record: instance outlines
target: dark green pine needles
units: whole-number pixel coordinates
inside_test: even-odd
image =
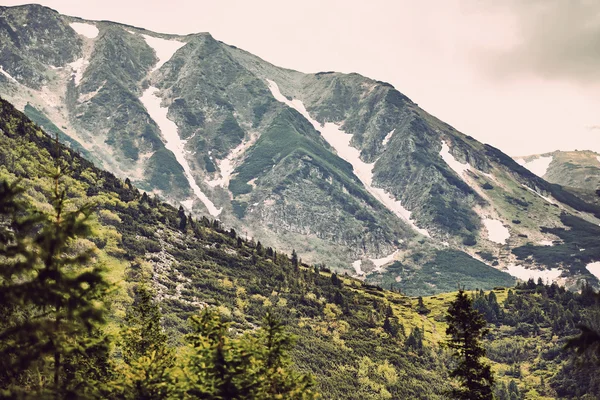
[[[487,334],[486,322],[481,314],[473,308],[473,302],[463,290],[459,290],[455,300],[450,304],[446,318],[449,325],[446,330],[446,334],[450,336],[448,346],[453,350],[457,365],[450,373],[451,377],[456,378],[461,386],[452,389],[451,394],[453,398],[473,400],[493,400],[492,388],[494,384],[494,379],[489,365],[482,364],[481,358],[485,356],[485,350],[481,343],[483,336]]]

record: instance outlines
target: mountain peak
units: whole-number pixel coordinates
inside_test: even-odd
[[[583,229],[600,221],[600,208],[585,197],[542,179],[496,148],[480,143],[426,112],[390,84],[352,73],[347,74],[331,71],[308,74],[276,66],[252,54],[214,39],[209,33],[170,35],[107,21],[91,21],[61,15],[49,9],[31,7],[49,15],[41,21],[15,9],[1,9],[18,17],[0,19],[0,94],[63,140],[112,172],[148,192],[155,193],[197,215],[208,214],[237,229],[287,251],[301,249],[307,261],[325,263],[333,268],[385,285],[398,283],[412,293],[436,293],[444,283],[424,274],[424,266],[436,266],[442,275],[458,273],[450,264],[460,258],[486,279],[478,280],[479,287],[490,287],[509,278],[503,271],[533,271],[547,269],[568,284],[585,274],[585,264],[600,259],[593,245],[572,261],[573,238],[556,229],[572,227]],[[543,243],[560,242],[564,248],[550,252]]]

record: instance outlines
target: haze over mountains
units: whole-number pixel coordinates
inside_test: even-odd
[[[0,95],[85,157],[148,192],[153,192],[193,212],[219,218],[224,224],[285,251],[295,249],[309,261],[323,263],[380,284],[396,285],[412,293],[440,292],[466,279],[485,289],[513,281],[507,272],[521,278],[542,277],[574,284],[579,276],[591,277],[587,266],[600,261],[600,246],[592,241],[600,222],[600,206],[594,204],[593,196],[563,189],[560,185],[575,186],[598,185],[598,169],[591,154],[576,153],[579,161],[588,163],[585,176],[567,181],[573,169],[560,152],[534,158],[537,166],[554,157],[543,175],[534,165],[528,170],[497,149],[481,143],[428,114],[391,85],[355,74],[328,72],[310,74],[279,68],[238,48],[220,42],[207,33],[182,36],[162,34],[116,23],[88,21],[61,15],[48,8],[33,5],[0,9]]]

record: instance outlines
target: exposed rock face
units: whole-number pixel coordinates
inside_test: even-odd
[[[82,53],[83,43],[76,33],[64,20],[59,14],[39,5],[29,5],[16,7],[0,7],[0,57],[2,68],[14,78],[30,87],[37,89],[41,88],[48,80],[46,73],[48,67],[60,67],[76,60]]]
[[[440,249],[458,249],[478,258],[477,252],[488,254],[501,265],[515,261],[510,249],[534,241],[548,240],[539,226],[561,227],[560,213],[579,211],[591,221],[596,209],[529,172],[500,151],[468,137],[430,115],[389,84],[355,74],[327,73],[307,74],[279,68],[248,53],[218,41],[207,33],[182,36],[161,34],[109,22],[94,22],[63,16],[47,8],[38,6],[0,7],[0,94],[58,132],[60,138],[122,178],[128,177],[141,189],[158,194],[195,212],[216,214],[224,223],[286,250],[301,249],[306,261],[323,262],[353,272],[352,261],[383,259],[392,254],[405,265],[415,267],[439,258]],[[175,129],[180,151],[167,146],[167,129],[143,101],[149,87]],[[502,244],[489,239],[493,236],[482,223],[487,219],[511,234]],[[374,271],[400,279],[378,264]]]

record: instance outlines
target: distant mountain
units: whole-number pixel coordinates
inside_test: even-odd
[[[549,153],[521,157],[517,157],[516,161],[536,174],[549,182],[580,189],[593,190],[600,188],[600,154],[592,151],[556,151]]]
[[[559,277],[573,284],[579,276],[591,277],[585,265],[600,260],[600,248],[591,244],[579,253],[580,244],[563,228],[589,230],[600,223],[600,208],[533,174],[499,150],[478,142],[430,115],[389,84],[353,74],[331,72],[308,74],[280,68],[233,46],[229,46],[204,33],[182,36],[161,34],[121,24],[64,16],[42,6],[0,7],[0,94],[85,157],[146,191],[155,193],[198,214],[209,214],[242,233],[288,251],[295,248],[311,262],[319,262],[386,286],[395,285],[410,293],[434,293],[467,279],[487,289],[511,279],[501,268],[519,277]]]

